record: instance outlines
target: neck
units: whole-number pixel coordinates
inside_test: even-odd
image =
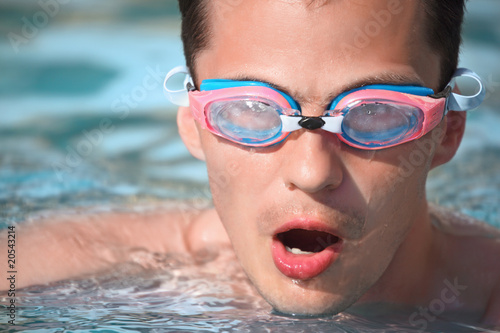
[[[431,222],[427,203],[424,199],[422,204],[411,228],[407,236],[398,249],[393,259],[380,279],[368,291],[360,300],[359,303],[370,302],[387,302],[405,304],[416,304],[424,302],[428,297],[422,290],[428,290],[434,279],[434,262],[432,259],[437,257],[435,255],[436,234]]]

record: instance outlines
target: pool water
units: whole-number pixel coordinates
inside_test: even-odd
[[[20,35],[26,20],[40,19],[40,4],[27,0],[0,2],[0,227],[4,228],[46,211],[112,210],[116,209],[136,211],[181,204],[194,208],[210,205],[210,196],[204,164],[190,157],[177,134],[175,108],[166,101],[161,89],[161,76],[171,68],[184,62],[179,37],[179,20],[175,1],[108,0],[105,4],[94,0],[61,4],[56,13],[20,44],[13,44],[7,36],[13,32]],[[222,253],[216,258],[191,258],[138,252],[136,262],[122,266],[104,275],[28,288],[17,292],[19,305],[15,327],[7,325],[3,315],[6,297],[0,294],[0,331],[55,332],[153,332],[182,331],[227,332],[231,331],[310,332],[418,332],[420,328],[409,325],[408,316],[413,310],[385,305],[359,312],[346,312],[334,317],[317,319],[289,318],[274,314],[269,306],[254,290],[230,253]],[[495,0],[478,0],[469,3],[461,65],[476,70],[487,83],[487,98],[482,107],[468,114],[468,124],[462,147],[453,161],[433,171],[428,184],[428,200],[455,209],[500,227],[500,88],[500,3]],[[461,332],[482,331],[464,324],[438,319],[428,323],[427,330],[433,332]]]

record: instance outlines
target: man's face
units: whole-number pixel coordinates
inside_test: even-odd
[[[202,148],[207,165],[214,203],[244,269],[261,294],[280,312],[306,314],[336,313],[354,303],[376,283],[393,260],[403,251],[419,251],[401,244],[411,236],[417,243],[424,233],[415,221],[422,220],[425,210],[425,182],[435,144],[419,146],[414,142],[378,151],[365,151],[352,148],[339,141],[336,135],[322,130],[304,130],[294,132],[281,144],[266,148],[248,148],[232,143],[199,129]],[[436,89],[439,77],[439,60],[424,42],[422,36],[423,13],[417,1],[377,0],[362,1],[340,0],[315,2],[309,5],[302,1],[267,0],[235,1],[210,1],[210,20],[212,32],[209,48],[200,53],[196,67],[199,81],[216,78],[260,80],[280,86],[301,105],[303,116],[321,116],[333,97],[350,88],[369,83],[419,84]],[[408,163],[411,152],[421,148],[424,160]],[[315,253],[291,253],[285,246]]]

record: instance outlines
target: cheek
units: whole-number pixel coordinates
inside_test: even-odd
[[[371,253],[358,264],[364,267],[369,271],[375,272],[388,265],[390,261],[412,227],[416,218],[423,211],[422,206],[425,202],[425,179],[427,175],[429,162],[428,156],[422,160],[412,159],[413,163],[409,162],[412,149],[397,149],[358,154],[351,154],[346,160],[346,167],[350,174],[350,178],[362,194],[366,204],[364,234],[363,238],[352,243],[354,251]]]
[[[231,154],[226,153],[224,149],[218,149],[206,155],[206,161],[210,187],[214,200],[222,200],[226,197],[230,198],[234,192],[242,191],[237,187],[242,183],[238,182],[245,177],[244,167],[242,163],[242,160]]]
[[[205,161],[206,163],[210,186],[213,193],[220,193],[229,190],[230,184],[235,183],[234,180],[243,173],[242,159],[238,157],[238,154],[231,153],[231,147],[229,143],[205,130],[200,130],[200,136],[202,148],[205,155]]]
[[[276,148],[255,148],[242,146],[218,137],[206,131],[201,132],[202,145],[205,156],[210,185],[214,197],[224,197],[233,202],[237,200],[241,197],[251,198],[263,195],[263,191],[270,186],[271,182],[279,178],[280,163],[276,158]]]
[[[363,157],[358,156],[354,158],[363,159],[363,163],[352,164],[350,168],[356,183],[361,192],[365,194],[365,199],[367,203],[385,201],[392,201],[396,203],[414,198],[421,199],[425,197],[425,183],[430,166],[434,149],[423,149],[412,142],[401,146],[367,153]]]
[[[240,146],[232,143],[208,133],[202,133],[203,147],[205,155],[210,186],[215,207],[216,207],[221,215],[225,215],[229,218],[234,217],[234,212],[241,211],[249,207],[248,203],[257,204],[253,199],[257,196],[261,196],[264,188],[269,183],[268,179],[274,175],[270,169],[271,164],[265,161],[270,160],[266,155],[257,153],[255,149]],[[260,170],[266,170],[265,174]]]
[[[366,228],[370,230],[381,229],[390,222],[399,224],[393,230],[397,233],[403,233],[406,227],[404,216],[416,216],[419,208],[425,201],[425,184],[431,159],[432,150],[424,151],[414,144],[414,143],[395,148],[349,155],[346,159],[346,166],[349,171],[351,180],[363,195],[363,199],[367,205],[366,218],[367,223]]]

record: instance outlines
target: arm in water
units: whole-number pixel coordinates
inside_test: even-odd
[[[37,284],[42,284],[104,271],[117,264],[133,261],[132,254],[138,250],[160,253],[195,253],[209,247],[229,245],[229,241],[215,210],[211,209],[202,211],[180,212],[171,211],[140,213],[96,213],[85,215],[69,215],[22,223],[16,226],[15,258],[17,274],[16,287],[20,288]],[[4,273],[8,271],[7,266],[7,233],[4,229],[0,234],[0,251],[5,259],[0,260],[0,267]],[[2,279],[0,283],[0,290],[7,290],[9,281]]]

